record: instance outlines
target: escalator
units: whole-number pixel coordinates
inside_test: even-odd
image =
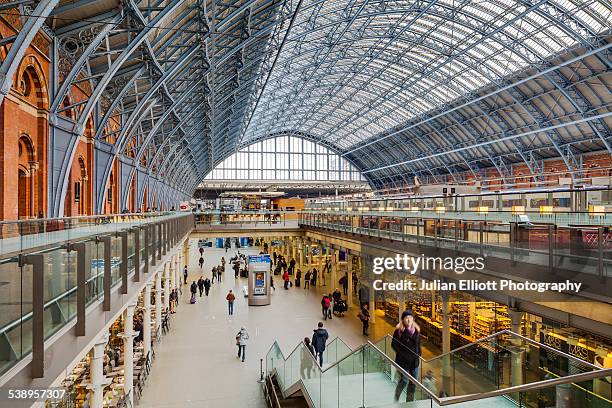
[[[396,353],[391,347],[391,337],[387,336],[375,343],[367,342],[353,351],[338,337],[327,344],[322,370],[302,342],[286,358],[275,341],[267,354],[266,359],[266,379],[277,386],[278,404],[272,404],[273,408],[286,407],[280,401],[302,399],[310,408],[349,408],[434,407],[445,406],[477,408],[532,407],[583,408],[612,408],[612,369],[603,369],[545,345],[505,330],[468,345],[428,360],[420,358],[420,368],[415,379],[394,362]],[[397,401],[395,396],[399,381],[403,376],[410,385],[403,387]],[[554,366],[547,366],[544,362],[556,362]]]

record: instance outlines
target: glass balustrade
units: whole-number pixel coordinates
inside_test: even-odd
[[[135,234],[140,234],[140,253],[144,262],[145,229],[131,230],[125,235],[120,233],[135,226],[176,218],[193,216],[185,213],[117,215],[112,217],[79,217],[75,219],[23,221],[12,223],[0,223],[0,229],[3,234],[0,240],[0,250],[31,249],[24,253],[42,257],[43,279],[43,320],[44,336],[46,340],[77,317],[77,267],[79,251],[75,245],[83,248],[85,281],[85,306],[104,299],[104,241],[95,237],[109,236],[111,257],[111,288],[121,284],[121,264],[123,257],[122,236],[127,236],[127,258],[128,275],[134,272],[134,260],[136,255]],[[0,366],[0,376],[32,351],[33,266],[16,255],[0,254]],[[29,225],[27,231],[30,235],[17,235],[7,238],[6,232],[18,225]],[[17,239],[17,245],[4,245],[5,239]],[[52,238],[43,236],[48,234],[55,234]],[[34,223],[40,223],[38,228],[34,228]]]
[[[420,359],[418,374],[414,379],[395,363],[396,352],[389,335],[375,343],[367,343],[332,363],[325,362],[322,370],[302,342],[285,358],[276,342],[266,356],[266,373],[275,375],[283,393],[287,396],[301,390],[313,406],[319,408],[344,407],[437,407],[443,405],[463,407],[562,407],[612,408],[610,379],[612,369],[603,370],[583,361],[504,330],[492,337],[429,360]],[[560,363],[556,368],[539,368],[539,356],[543,353],[554,353]],[[340,345],[337,339],[329,344],[332,350]]]

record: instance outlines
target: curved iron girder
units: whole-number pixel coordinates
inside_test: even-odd
[[[113,62],[109,70],[105,73],[96,86],[89,98],[75,126],[73,132],[76,136],[71,142],[68,148],[69,153],[68,158],[62,165],[62,174],[67,174],[69,168],[73,162],[79,138],[83,136],[85,129],[85,125],[104,90],[122,65],[126,62],[129,57],[146,38],[150,31],[173,12],[180,6],[181,0],[172,0],[150,23],[150,25],[146,27],[134,38],[117,58]],[[67,191],[68,177],[64,176],[61,191],[59,204],[63,208],[64,203]],[[108,177],[98,197],[102,196],[102,199],[98,198],[95,208],[96,213],[101,213],[103,206],[103,194],[105,194]],[[97,35],[96,39],[102,38]],[[110,30],[109,26],[105,27]]]
[[[184,68],[184,64],[190,61],[198,52],[200,48],[199,45],[193,45],[187,53],[183,54],[161,78],[150,88],[142,99],[138,103],[135,109],[126,121],[122,123],[122,129],[116,143],[113,147],[113,154],[105,166],[103,180],[105,181],[100,191],[105,191],[109,178],[113,163],[117,156],[122,153],[123,149],[128,137],[128,131],[134,123],[138,123],[137,118],[147,113],[145,107],[151,103],[152,99],[164,82],[170,78],[181,69]],[[101,211],[103,204],[103,197],[98,199],[97,207],[97,211]]]
[[[392,38],[385,47],[378,49],[374,55],[369,57],[370,62],[371,61],[381,55],[386,49],[393,41],[401,36],[403,32],[407,31],[415,20],[416,19],[412,19],[410,24],[407,24],[394,34]],[[516,20],[520,18],[530,10],[527,10],[507,22],[503,25],[499,27],[495,27],[495,31],[501,31],[506,26],[512,24]],[[425,8],[419,8],[418,10],[419,14],[418,14],[417,18],[430,10],[435,4],[431,3]],[[332,45],[328,47],[328,52],[321,60],[325,58],[331,52],[331,48],[340,41],[340,35]],[[316,107],[312,106],[307,114],[303,115],[304,119],[310,117],[309,113],[313,111]],[[453,13],[452,18],[456,19],[456,13],[454,13],[454,9],[450,8]],[[380,37],[384,40],[390,39],[388,35],[384,35],[386,36]],[[443,14],[440,18],[444,19],[451,18]],[[446,64],[450,58],[438,65],[440,66]],[[423,38],[426,37],[421,34],[423,33],[418,33],[419,38]],[[469,24],[468,29],[474,30],[473,26]],[[461,50],[466,53],[470,47]],[[362,64],[362,71],[368,65]],[[312,76],[309,76],[308,80],[312,81]],[[399,27],[399,22],[397,22],[396,27]],[[330,92],[330,96],[335,93]],[[342,105],[339,101],[337,105]],[[444,5],[440,5],[439,7],[444,7]],[[434,27],[429,30],[433,31]],[[383,72],[380,70],[379,75]],[[360,40],[363,36],[359,36]],[[333,130],[329,132],[333,134]],[[472,44],[472,47],[476,45],[474,44]],[[440,54],[444,56],[444,53]],[[320,64],[316,65],[320,67]],[[286,116],[292,116],[291,114]],[[454,21],[457,23],[457,21],[453,20]],[[352,75],[356,75],[355,73]],[[322,101],[319,102],[322,103]]]
[[[544,75],[549,72],[553,71],[581,60],[587,57],[607,50],[611,48],[612,44],[608,44],[599,48],[561,62],[554,66],[535,73],[505,86],[497,88],[492,91],[469,100],[461,104],[450,107],[445,110],[422,119],[416,122],[405,125],[392,130],[386,134],[377,136],[376,140],[368,140],[346,151],[344,155],[351,154],[367,146],[380,142],[396,135],[409,128],[414,128],[419,125],[430,121],[445,115],[452,110],[457,110],[494,96],[509,89],[523,84]]]
[[[25,23],[12,44],[0,68],[0,105],[5,97],[9,93],[13,83],[13,78],[25,54],[25,52],[51,12],[59,2],[59,0],[41,0],[36,7]]]

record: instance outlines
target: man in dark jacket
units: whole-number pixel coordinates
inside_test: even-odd
[[[318,357],[319,363],[321,367],[323,364],[323,354],[325,350],[326,342],[329,336],[327,330],[323,328],[323,323],[319,321],[317,329],[313,330],[312,342],[311,343]]]
[[[406,371],[414,378],[418,379],[418,369],[421,352],[420,341],[420,327],[415,323],[413,314],[409,309],[402,313],[400,324],[399,322],[393,335],[392,346],[396,353],[396,363]],[[395,395],[395,400],[398,401],[408,381],[408,386],[406,398],[407,401],[413,401],[414,397],[415,387],[414,383],[408,380],[402,375],[396,388]]]
[[[209,278],[206,278],[203,283],[205,291],[205,295],[208,296],[209,296],[209,291],[211,286],[211,282]]]
[[[239,261],[235,261],[233,265],[233,269],[235,274],[235,279],[237,279],[239,275],[240,265]]]
[[[204,279],[202,276],[198,279],[197,284],[199,292],[199,295],[201,298],[204,290]]]

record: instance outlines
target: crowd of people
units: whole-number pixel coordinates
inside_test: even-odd
[[[339,286],[331,293],[323,295],[321,303],[323,321],[318,323],[311,336],[303,339],[301,370],[303,378],[310,378],[315,365],[323,366],[326,347],[330,335],[322,322],[337,316],[343,316],[347,311],[347,304],[343,297],[348,295],[349,278],[347,272],[338,281]],[[396,355],[395,360],[398,365],[413,378],[417,378],[421,352],[420,329],[411,311],[407,310],[403,314],[393,333],[392,347]],[[287,260],[284,256],[273,252],[271,256],[270,272],[271,288],[274,288],[274,275],[281,275],[284,289],[288,290],[293,287],[307,289],[316,287],[318,278],[331,273],[331,263],[327,259],[320,274],[316,268],[309,268],[304,275],[294,259]],[[225,271],[226,259],[222,256],[219,264],[211,269],[212,279],[202,276],[191,284],[191,300],[195,303],[196,296],[208,296],[211,288],[215,281],[220,282]],[[358,293],[359,301],[359,312],[356,317],[361,321],[363,335],[368,336],[371,315],[369,308],[369,291],[363,287],[358,290],[358,279],[353,271],[352,281],[354,292]],[[406,392],[406,401],[412,401],[415,397],[415,384],[403,375],[400,375],[395,391],[395,400],[399,401],[402,394]],[[241,327],[235,338],[238,359],[244,362],[246,357],[246,347],[249,335],[245,327]],[[229,260],[236,280],[247,270],[246,256],[238,252]],[[429,369],[421,381],[433,392],[437,389],[435,376]],[[228,315],[233,316],[236,296],[230,288],[226,296]],[[172,290],[170,313],[174,313],[180,292]],[[200,248],[199,266],[203,269],[204,259],[203,248]],[[184,283],[188,283],[188,270],[185,266]],[[225,240],[230,246],[224,246],[226,251],[231,248],[231,240]],[[267,244],[263,244],[263,253],[268,253]]]

